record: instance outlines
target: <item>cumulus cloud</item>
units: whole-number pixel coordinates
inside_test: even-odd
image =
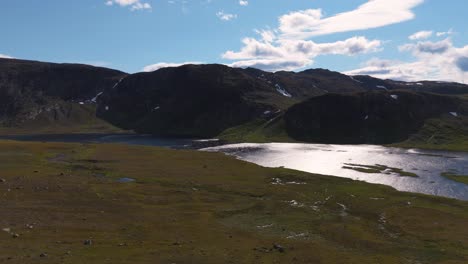
[[[239,0],[239,4],[242,6],[246,6],[250,3],[246,0]]]
[[[432,36],[433,35],[433,31],[420,31],[413,34],[408,37],[411,40],[419,40],[426,39]]]
[[[224,21],[229,21],[234,19],[237,18],[237,14],[235,14],[225,13],[224,11],[220,11],[216,13],[216,16],[220,19]]]
[[[353,37],[345,40],[329,43],[319,43],[309,40],[299,40],[281,39],[274,42],[268,42],[264,40],[259,40],[251,38],[246,38],[243,40],[244,46],[240,52],[228,51],[223,54],[223,58],[232,60],[243,59],[256,59],[260,58],[265,59],[272,59],[281,58],[285,59],[290,58],[313,58],[319,55],[329,54],[340,55],[351,55],[376,51],[381,47],[381,41],[377,40],[369,40],[364,37]]]
[[[173,63],[161,62],[159,63],[158,63],[146,66],[143,69],[144,72],[150,72],[158,70],[162,68],[173,67],[177,67],[188,64],[204,64],[201,62],[191,62]]]
[[[420,56],[424,54],[430,53],[431,54],[440,54],[444,53],[449,49],[452,47],[452,43],[450,39],[446,39],[441,41],[435,42],[428,41],[424,42],[419,42],[416,44],[406,44],[399,47],[400,52],[401,51],[410,51],[416,56]]]
[[[2,54],[0,54],[0,58],[9,59],[14,59],[14,57],[8,55]]]
[[[465,82],[468,78],[468,45],[460,48],[454,46],[450,39],[446,39],[438,42],[420,42],[416,44],[408,44],[399,49],[402,52],[411,52],[415,60],[408,62],[381,60],[375,59],[369,62],[362,68],[346,72],[346,74],[355,75],[370,75],[378,78],[411,81],[427,80],[446,81],[452,81]]]
[[[425,0],[369,0],[351,11],[339,13],[326,18],[322,9],[309,9],[290,12],[279,17],[278,21],[279,25],[276,29],[270,30],[257,31],[259,37],[255,38],[248,37],[242,40],[243,45],[239,51],[229,50],[222,54],[222,58],[234,61],[229,65],[237,67],[245,67],[250,66],[272,71],[277,70],[294,70],[312,65],[316,57],[322,55],[342,55],[351,56],[380,51],[383,44],[381,40],[370,40],[363,36],[357,36],[343,40],[327,43],[318,43],[310,39],[316,36],[375,28],[381,27],[406,21],[414,18],[413,8],[423,3]]]
[[[312,9],[297,11],[281,16],[279,19],[280,24],[279,29],[284,35],[293,38],[304,38],[335,33],[369,29],[381,27],[398,23],[413,19],[415,15],[412,11],[413,8],[423,3],[424,0],[371,0],[351,11],[341,13],[325,18],[321,9]]]
[[[282,70],[293,70],[307,66],[312,64],[315,57],[328,54],[354,56],[354,55],[378,51],[381,47],[381,41],[377,40],[369,40],[364,37],[353,37],[345,40],[328,43],[317,43],[311,40],[277,39],[271,31],[264,31],[260,40],[253,38],[246,38],[242,41],[244,45],[240,51],[227,51],[221,56],[225,59],[236,60],[230,65],[234,67],[254,67],[269,71]]]
[[[151,10],[152,8],[150,4],[141,0],[108,0],[104,3],[109,6],[118,5],[124,7],[129,7],[131,11],[142,10]]]

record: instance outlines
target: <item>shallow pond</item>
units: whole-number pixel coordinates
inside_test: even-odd
[[[456,171],[461,174],[468,175],[468,153],[391,148],[372,145],[334,145],[312,144],[279,143],[257,144],[245,143],[207,148],[202,150],[221,152],[235,156],[240,159],[251,162],[267,167],[282,167],[319,174],[331,175],[392,186],[398,190],[404,191],[415,192],[468,200],[468,185],[450,180],[439,175],[443,172]],[[371,173],[358,171],[350,168],[351,167],[364,169],[377,166],[400,169],[406,173],[393,173],[391,169]],[[419,177],[401,176],[407,174],[415,174]]]

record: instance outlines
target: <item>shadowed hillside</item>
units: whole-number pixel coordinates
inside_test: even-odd
[[[0,59],[0,134],[32,133],[111,132],[123,129],[165,136],[194,137],[221,137],[231,141],[288,141],[295,140],[332,143],[394,143],[410,139],[421,144],[438,144],[442,142],[455,142],[451,139],[458,134],[465,135],[465,122],[452,122],[456,120],[463,120],[467,109],[462,107],[462,98],[468,94],[468,85],[444,82],[406,82],[378,79],[367,76],[350,76],[323,69],[312,69],[299,72],[282,71],[273,73],[251,68],[244,69],[215,64],[201,65],[186,65],[178,67],[160,69],[154,72],[127,75],[120,71],[80,64],[60,64],[8,59]],[[435,133],[430,131],[449,128],[453,132]],[[438,95],[457,95],[460,99]],[[450,112],[456,112],[460,116],[452,116]],[[431,124],[426,124],[426,120],[433,120]]]
[[[360,143],[387,144],[406,140],[411,135],[419,131],[428,119],[444,117],[456,119],[468,114],[466,104],[458,98],[425,93],[418,93],[398,91],[390,92],[370,92],[344,95],[340,94],[329,94],[311,99],[290,108],[285,116],[286,129],[289,135],[298,140],[314,142],[356,144]]]
[[[122,72],[109,69],[78,64],[60,64],[10,59],[0,59],[0,123],[4,128],[19,129],[24,128],[44,130],[51,127],[61,126],[65,127],[86,125],[90,120],[95,118],[93,102],[96,96],[107,87],[112,86],[121,78],[127,75]],[[96,119],[96,123],[105,123]]]

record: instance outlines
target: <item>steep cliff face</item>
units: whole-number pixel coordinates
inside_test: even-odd
[[[427,119],[443,116],[448,116],[454,118],[468,114],[465,104],[458,98],[425,93],[417,93],[401,91],[394,91],[390,92],[370,92],[351,94],[329,94],[307,100],[290,108],[285,115],[286,130],[290,136],[298,140],[313,142],[334,143],[347,143],[351,144],[366,143],[382,144],[399,142],[407,139],[412,134],[420,130]]]

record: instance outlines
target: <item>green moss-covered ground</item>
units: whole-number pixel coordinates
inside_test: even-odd
[[[398,192],[389,187],[364,183],[341,178],[309,174],[285,169],[270,169],[243,162],[219,153],[168,150],[159,148],[110,144],[96,145],[0,141],[0,263],[191,263],[468,263],[468,202],[417,194]],[[132,183],[119,183],[118,179],[125,177],[135,179]],[[87,239],[92,245],[85,245]]]
[[[404,142],[390,145],[395,147],[414,148],[457,151],[468,151],[468,117],[457,117],[459,118],[449,117],[433,119],[428,120],[420,131],[412,136]]]
[[[59,134],[82,133],[127,133],[130,131],[125,131],[112,125],[96,116],[96,106],[92,104],[83,104],[58,101],[54,104],[60,107],[59,110],[53,110],[47,111],[42,109],[40,113],[27,118],[23,117],[11,122],[11,124],[2,123],[0,126],[0,135],[18,135],[41,134]],[[38,112],[37,108],[36,110],[31,112]]]
[[[456,172],[444,172],[440,174],[442,175],[441,176],[445,177],[454,181],[460,182],[461,183],[468,184],[468,175],[461,175]]]
[[[284,120],[282,119],[282,115],[276,117],[268,120],[260,119],[238,126],[228,129],[219,135],[220,139],[230,142],[244,142],[255,143],[278,142],[295,142],[295,140],[289,137],[285,129],[284,124]]]
[[[417,174],[410,172],[402,170],[404,169],[399,168],[389,167],[385,165],[375,164],[377,165],[363,165],[359,164],[345,163],[345,166],[342,168],[358,171],[358,172],[376,174],[380,173],[387,174],[393,174],[397,175],[401,177],[419,177]]]

